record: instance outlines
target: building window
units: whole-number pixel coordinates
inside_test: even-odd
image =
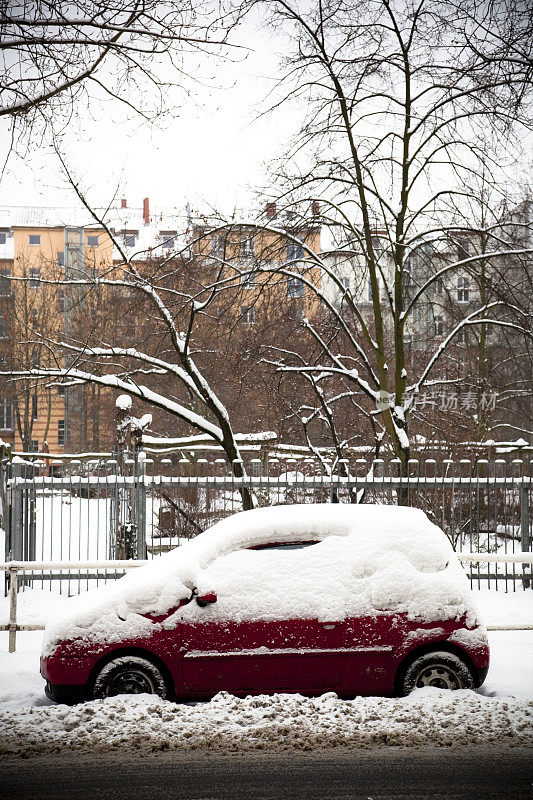
[[[467,258],[469,254],[470,250],[470,244],[467,240],[463,240],[462,242],[457,245],[457,257],[461,260]]]
[[[253,256],[255,252],[255,241],[254,236],[251,234],[240,240],[240,255],[245,258]]]
[[[297,242],[289,242],[287,245],[287,261],[293,261],[305,258],[305,253],[304,248],[302,244]]]
[[[0,245],[5,245],[7,241],[7,234],[4,232],[0,232]]]
[[[90,247],[98,247],[99,242],[99,238],[98,235],[88,235],[87,238],[87,246]]]
[[[241,309],[242,322],[245,324],[251,325],[255,323],[255,307],[251,306],[242,306]]]
[[[11,272],[9,268],[2,268],[0,271],[0,296],[6,297],[11,295]]]
[[[5,398],[0,401],[0,429],[5,430],[12,431],[14,428],[14,421],[13,404],[9,402]]]
[[[65,423],[64,419],[59,419],[58,421],[57,440],[58,446],[64,445],[65,441]]]
[[[32,246],[40,246],[41,242],[41,237],[40,235],[30,234],[29,237],[29,244]]]
[[[64,385],[60,384],[57,387],[57,392],[58,396],[63,397],[65,396],[66,392],[66,388]]]
[[[288,297],[294,298],[303,297],[305,293],[305,286],[302,280],[295,278],[289,278],[287,285],[287,293]]]
[[[159,236],[162,241],[161,244],[164,249],[173,249],[175,245],[175,237],[177,233],[176,231],[160,231]]]
[[[342,289],[343,290],[350,290],[350,278],[346,276],[340,276],[339,279],[341,285],[338,287],[339,293],[343,293]]]
[[[134,233],[125,233],[124,236],[124,243],[126,247],[134,247],[136,243],[136,234]]]
[[[380,258],[383,252],[383,246],[381,238],[375,236],[371,238],[372,246],[374,253],[375,258],[378,259]]]
[[[256,273],[252,272],[246,272],[241,274],[241,285],[245,287],[249,287],[251,288],[256,286]]]
[[[212,234],[210,240],[210,250],[212,255],[219,257],[224,257],[225,251],[225,237],[221,234]]]
[[[58,251],[57,254],[57,263],[59,267],[64,267],[65,263],[64,251]]]
[[[38,440],[31,440],[30,448],[30,452],[39,452],[39,444]]]
[[[458,302],[462,303],[466,303],[470,301],[470,282],[468,277],[458,277],[457,286],[457,296]]]
[[[440,277],[435,280],[434,285],[434,291],[436,295],[442,295],[444,290],[443,281],[444,280]]]
[[[6,339],[7,337],[7,329],[5,321],[3,315],[0,315],[0,339]]]
[[[29,287],[35,289],[39,288],[41,284],[41,268],[29,268]]]
[[[435,316],[435,335],[440,337],[444,335],[444,322],[442,317],[441,316],[437,316],[436,318]]]

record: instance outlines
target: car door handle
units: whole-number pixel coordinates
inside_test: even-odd
[[[326,629],[332,629],[343,624],[343,622],[341,621],[329,621],[325,622],[322,622],[321,625]]]

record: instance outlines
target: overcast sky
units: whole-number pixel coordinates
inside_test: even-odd
[[[287,44],[269,28],[261,27],[257,12],[235,32],[234,41],[250,50],[240,50],[235,60],[222,61],[201,57],[191,58],[185,65],[188,72],[206,79],[202,83],[187,81],[188,97],[183,91],[175,95],[180,105],[174,116],[157,125],[147,124],[117,101],[106,100],[94,103],[89,114],[83,103],[77,105],[78,113],[69,124],[61,144],[69,165],[86,191],[92,206],[106,206],[115,195],[127,198],[129,206],[141,207],[144,196],[150,198],[151,208],[175,208],[181,213],[188,201],[194,211],[208,211],[210,205],[230,214],[235,204],[243,210],[255,206],[254,192],[265,184],[265,165],[285,150],[289,138],[298,128],[306,109],[293,103],[257,120],[258,113],[267,106],[267,97],[279,72],[279,54]],[[46,144],[35,139],[32,149],[24,158],[11,156],[0,183],[0,206],[35,205],[68,206],[74,204],[75,196],[64,179],[57,157]],[[507,169],[508,192],[529,174],[530,158],[519,160],[518,171]],[[0,123],[0,154],[6,154],[10,142],[9,127],[5,117]],[[449,179],[450,173],[443,167],[440,175],[431,174],[432,189],[438,188],[436,181]]]
[[[107,204],[119,185],[119,197],[127,197],[129,206],[140,206],[144,197],[150,197],[152,207],[183,207],[188,200],[194,209],[201,209],[210,203],[228,212],[235,203],[242,207],[252,202],[249,187],[263,186],[265,163],[280,153],[288,136],[297,124],[298,114],[281,111],[255,122],[255,117],[277,71],[277,55],[274,51],[279,45],[264,30],[260,32],[250,22],[238,32],[238,42],[251,48],[248,56],[237,63],[204,64],[205,76],[214,73],[220,89],[195,84],[189,87],[192,91],[190,99],[180,94],[183,104],[174,120],[169,119],[160,126],[152,126],[131,115],[118,102],[94,103],[91,116],[82,111],[69,126],[63,144],[69,163],[73,166],[95,205]],[[0,184],[0,205],[70,205],[74,199],[63,179],[55,155],[42,143],[38,143],[23,159],[12,156]],[[4,155],[9,147],[9,132],[7,122],[0,124],[0,145]]]

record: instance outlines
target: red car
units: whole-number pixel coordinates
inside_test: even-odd
[[[63,616],[48,623],[40,666],[48,697],[61,703],[128,693],[156,693],[164,697],[185,700],[210,698],[222,689],[238,695],[295,691],[310,696],[332,690],[345,699],[360,695],[405,695],[416,687],[473,688],[480,686],[488,672],[489,654],[485,629],[480,626],[466,578],[445,535],[420,511],[399,506],[331,505],[278,506],[239,513],[226,519],[184,545],[109,585],[69,600]]]

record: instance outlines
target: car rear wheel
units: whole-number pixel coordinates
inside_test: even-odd
[[[122,694],[156,694],[164,698],[168,698],[168,689],[164,677],[158,668],[148,660],[137,656],[130,655],[120,657],[109,662],[98,673],[94,682],[92,694],[94,699],[116,696]]]
[[[453,690],[474,688],[474,679],[468,666],[455,654],[443,651],[427,653],[415,659],[404,672],[399,682],[399,694],[405,696],[417,688],[428,686]]]

